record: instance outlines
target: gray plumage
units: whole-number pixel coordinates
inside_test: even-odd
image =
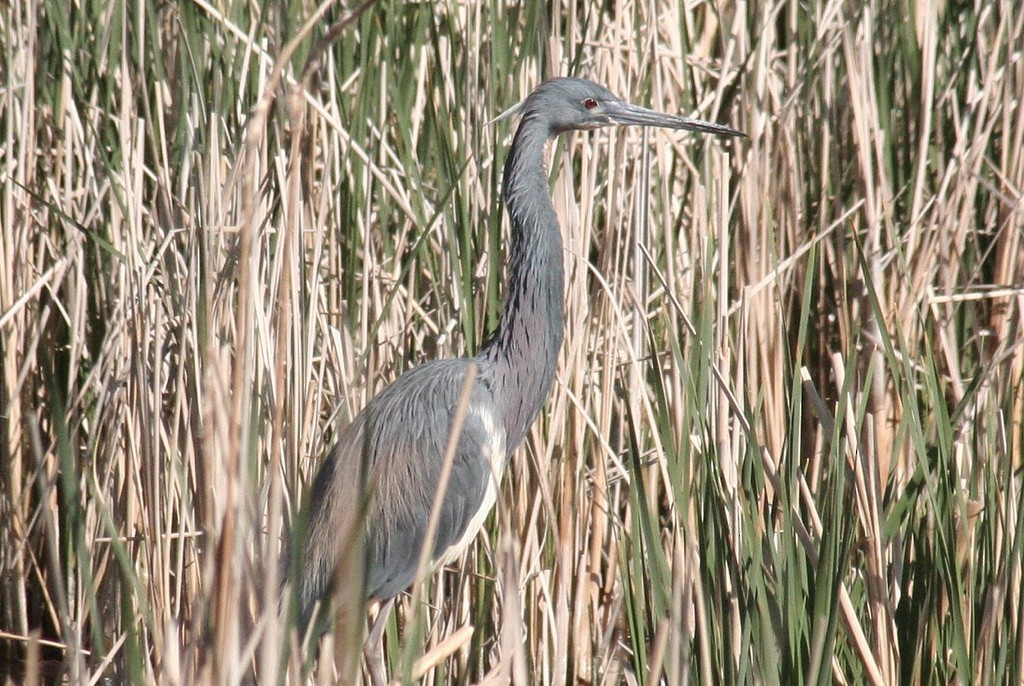
[[[733,136],[743,134],[713,123],[661,114],[623,102],[606,89],[584,79],[560,78],[543,83],[528,98],[499,117],[522,115],[505,167],[501,194],[511,222],[510,254],[500,324],[475,358],[429,362],[405,373],[372,400],[343,432],[315,478],[310,498],[307,535],[300,564],[299,593],[303,626],[309,621],[316,601],[324,598],[340,559],[356,536],[365,536],[365,598],[387,600],[405,590],[414,580],[461,386],[471,361],[478,367],[472,395],[445,496],[431,558],[449,560],[471,541],[493,504],[508,456],[521,444],[552,387],[564,327],[562,239],[549,191],[544,159],[546,141],[562,132],[613,125],[649,125]]]

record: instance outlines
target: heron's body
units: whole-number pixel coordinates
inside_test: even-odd
[[[467,371],[475,366],[476,375],[430,555],[436,562],[453,558],[473,539],[493,505],[508,457],[521,444],[552,387],[564,327],[562,238],[550,196],[544,162],[545,142],[561,132],[618,124],[655,125],[732,135],[739,133],[716,124],[660,114],[622,102],[605,88],[581,79],[554,79],[543,84],[511,112],[523,115],[505,166],[502,195],[511,226],[510,254],[501,318],[497,329],[475,358],[430,362],[406,372],[371,401],[343,432],[315,479],[310,500],[308,531],[299,581],[303,620],[308,622],[316,602],[325,595],[347,545],[362,534],[365,545],[365,598],[389,600],[414,582],[460,393]]]
[[[414,579],[432,505],[449,436],[449,430],[469,360],[447,360],[428,363],[408,371],[371,401],[345,430],[319,472],[311,494],[311,502],[361,503],[366,488],[371,493],[365,513],[356,508],[324,507],[311,510],[302,599],[306,613],[321,596],[338,563],[339,537],[349,537],[364,529],[366,565],[365,593],[368,598],[387,599],[405,590]],[[479,378],[474,386],[455,457],[431,557],[438,560],[461,543],[489,493],[492,500],[507,456],[503,428],[499,425],[492,392]],[[402,427],[402,431],[384,432],[383,427]],[[361,474],[365,454],[367,471]],[[410,456],[421,456],[414,464]]]

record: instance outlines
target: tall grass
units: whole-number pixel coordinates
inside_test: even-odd
[[[393,678],[426,683],[1019,684],[1024,677],[1022,461],[1024,453],[1024,212],[1023,17],[1009,1],[940,4],[902,0],[726,3],[375,3],[361,7],[284,3],[13,1],[4,5],[0,232],[0,672],[8,682],[332,683],[357,652],[357,637],[336,631],[314,653],[297,648],[291,622],[278,622],[275,576],[284,538],[336,431],[399,372],[424,360],[473,353],[497,321],[504,247],[498,184],[513,125],[486,123],[549,75],[586,75],[628,98],[664,111],[694,113],[746,130],[750,139],[728,144],[665,131],[617,130],[565,138],[552,148],[553,191],[566,239],[568,335],[551,401],[510,466],[494,516],[465,559],[429,580],[388,625],[386,649]]]

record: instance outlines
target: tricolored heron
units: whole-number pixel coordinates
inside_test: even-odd
[[[307,627],[318,605],[339,582],[338,571],[361,535],[363,599],[383,602],[367,642],[368,665],[374,685],[385,682],[380,644],[383,626],[394,598],[413,583],[425,541],[463,381],[468,372],[475,374],[456,447],[429,554],[437,564],[452,560],[471,542],[495,502],[501,476],[511,453],[521,444],[550,391],[563,338],[563,243],[548,185],[544,161],[546,142],[561,133],[617,125],[655,126],[729,136],[744,135],[733,129],[715,123],[664,114],[624,102],[604,87],[580,78],[556,78],[539,85],[528,98],[498,117],[522,116],[504,168],[502,196],[511,224],[510,256],[499,325],[474,358],[432,361],[408,371],[374,398],[343,432],[315,478],[309,502],[307,533],[296,568],[302,627]]]

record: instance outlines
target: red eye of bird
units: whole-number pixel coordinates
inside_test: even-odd
[[[591,110],[597,107],[598,103],[596,99],[590,98],[586,98],[583,102],[585,109]]]

